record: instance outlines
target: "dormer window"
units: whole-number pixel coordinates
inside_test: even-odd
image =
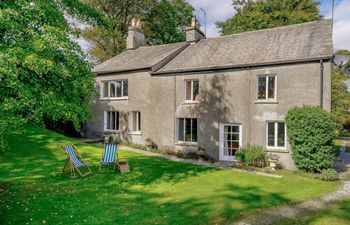
[[[101,84],[100,95],[102,99],[110,99],[127,98],[128,96],[128,81],[126,80],[120,80],[118,81],[110,81],[102,82]]]
[[[198,102],[199,100],[199,81],[197,80],[186,80],[185,83],[185,100],[191,102]]]

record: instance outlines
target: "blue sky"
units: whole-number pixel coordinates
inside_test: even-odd
[[[203,14],[200,9],[201,7],[206,11],[207,15],[207,37],[214,37],[219,36],[218,31],[215,25],[215,21],[223,21],[232,16],[234,12],[232,5],[232,0],[188,0],[189,3],[193,5],[195,9],[195,13],[199,19],[203,27],[202,28],[204,31],[204,21]],[[334,49],[350,49],[350,0],[335,0],[333,40],[334,44]],[[331,18],[332,6],[332,0],[322,0],[318,1],[321,3],[319,6],[321,12],[325,18]]]

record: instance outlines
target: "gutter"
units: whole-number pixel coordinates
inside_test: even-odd
[[[223,66],[213,66],[197,68],[181,69],[164,71],[150,72],[151,75],[156,75],[173,74],[184,73],[193,72],[214,71],[220,70],[237,69],[243,69],[249,67],[256,67],[271,66],[275,65],[292,64],[304,62],[317,62],[320,60],[331,60],[333,56],[324,56],[320,57],[317,57],[304,59],[296,60],[288,60],[280,61],[268,62],[258,63],[242,64]]]

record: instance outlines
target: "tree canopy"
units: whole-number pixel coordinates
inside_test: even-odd
[[[284,0],[233,0],[233,6],[236,13],[230,18],[223,22],[218,22],[216,24],[220,31],[220,35],[225,35],[255,30],[270,28],[313,21],[321,19],[322,17],[318,8],[319,2],[308,0],[298,0],[296,1]]]
[[[89,0],[84,0],[85,3],[99,10],[99,12],[105,16],[107,25],[95,25],[82,30],[83,37],[91,43],[92,47],[89,54],[101,62],[114,56],[125,50],[127,32],[133,18],[138,18],[142,20],[142,27],[145,33],[147,43],[152,45],[157,44],[164,44],[185,41],[185,36],[184,31],[186,26],[190,24],[193,10],[192,6],[184,0],[119,0],[111,1]]]
[[[337,128],[338,134],[342,136],[350,136],[350,92],[348,91],[348,87],[345,81],[350,81],[350,62],[347,62],[346,64],[338,66],[334,66],[332,70],[332,113],[336,116]],[[350,51],[344,50],[339,50],[334,54],[346,55],[350,57]]]
[[[85,59],[85,55],[78,44],[70,39],[71,30],[69,24],[64,16],[64,12],[68,12],[88,22],[93,21],[97,24],[104,24],[104,17],[99,12],[77,0],[59,0],[55,1],[39,0],[35,1],[23,0],[2,0],[0,4],[0,134],[0,150],[5,149],[7,137],[20,129],[23,124],[28,123],[39,126],[63,121],[71,122],[78,131],[81,123],[87,120],[90,114],[89,104],[94,92],[94,75],[91,71],[91,66]]]

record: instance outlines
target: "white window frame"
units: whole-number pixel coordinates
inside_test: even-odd
[[[198,82],[198,93],[199,91],[199,80],[193,79],[188,79],[186,80],[185,81],[185,86],[184,90],[185,102],[190,103],[198,103],[198,101],[194,100],[193,99],[194,95],[193,97],[193,85],[194,87],[193,83],[195,82]],[[191,85],[190,90],[190,98],[192,99],[188,100],[187,97],[187,82],[190,82]],[[198,94],[199,96],[199,93]]]
[[[124,83],[124,82],[128,82],[128,84],[129,84],[128,80],[124,79],[125,80],[121,80],[105,81],[101,81],[100,84],[100,99],[103,100],[107,99],[111,100],[115,100],[128,99],[129,97],[129,90],[128,91],[128,95],[126,96],[123,95]],[[117,82],[121,82],[121,97],[109,97],[111,96],[110,91],[111,90],[110,86],[113,82],[115,86],[116,89]],[[107,89],[108,87],[107,95],[109,96],[105,97],[103,95],[105,90],[104,89],[105,85],[103,84],[107,84]],[[116,90],[115,88],[115,95],[117,95]],[[127,88],[129,89],[129,87]]]
[[[266,121],[266,149],[277,150],[286,150],[287,148],[287,131],[285,121]],[[284,125],[284,135],[285,133],[284,140],[284,146],[278,146],[278,123],[283,123]],[[273,123],[274,125],[274,146],[269,146],[268,143],[268,125],[269,123]]]
[[[234,156],[226,156],[222,153],[224,153],[224,127],[227,126],[238,126],[239,128],[239,148],[241,148],[243,144],[242,143],[243,128],[242,124],[236,123],[220,123],[220,143],[219,156],[219,160],[228,161],[234,161],[236,160]]]
[[[141,134],[141,130],[142,128],[141,123],[142,125],[141,118],[142,120],[141,113],[140,111],[132,111],[131,114],[131,120],[130,127],[131,125],[130,134]],[[136,128],[137,126],[138,130],[135,129],[134,124],[135,121],[134,120],[135,117],[134,116],[136,113]]]
[[[198,118],[197,118],[180,117],[175,119],[177,120],[176,125],[177,125],[176,128],[177,129],[176,136],[177,143],[183,143],[196,145],[198,142]],[[186,125],[185,122],[186,119],[191,119],[191,129],[192,127],[193,119],[196,119],[197,121],[197,140],[196,142],[190,141],[185,141],[186,128],[185,125]],[[179,140],[179,127],[180,119],[183,119],[184,121],[183,128],[184,128],[183,130],[183,134],[184,140]],[[191,141],[192,139],[192,131],[191,133]]]
[[[110,111],[104,111],[104,131],[111,131],[111,132],[115,131],[119,131],[120,129],[120,112],[118,111],[112,110],[108,110]],[[114,130],[112,129],[107,129],[108,125],[107,127],[107,120],[108,112],[115,112],[117,117],[118,114],[118,118],[115,119],[115,123],[118,123],[114,125],[118,128]],[[118,124],[118,127],[117,125]]]
[[[257,101],[267,101],[276,100],[277,98],[277,75],[275,74],[268,74],[266,75],[258,75],[257,78],[257,83],[256,87],[257,93],[256,95]],[[265,94],[266,98],[262,99],[259,99],[259,78],[261,77],[265,77],[266,81],[266,87]],[[269,86],[269,77],[274,77],[274,96],[273,98],[269,98],[268,96]]]

